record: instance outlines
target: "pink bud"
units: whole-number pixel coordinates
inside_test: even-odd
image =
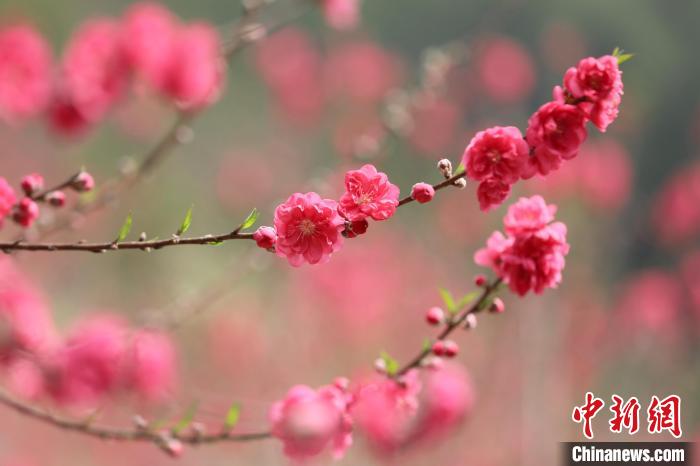
[[[500,313],[504,312],[505,308],[505,305],[501,298],[497,297],[495,297],[489,309],[490,311],[491,312],[496,313]]]
[[[349,238],[354,238],[367,232],[369,222],[365,219],[355,221],[346,221],[346,227],[342,233],[344,237]]]
[[[487,280],[486,278],[483,274],[479,274],[475,276],[474,282],[477,287],[482,287],[486,284]]]
[[[24,192],[27,196],[31,196],[43,188],[44,184],[43,176],[37,173],[29,174],[22,178],[21,183],[21,187]]]
[[[87,192],[93,189],[95,184],[94,179],[88,172],[82,171],[75,177],[71,185],[72,188],[79,192]]]
[[[432,351],[434,355],[439,356],[444,356],[446,350],[444,342],[442,340],[438,340],[433,343],[432,347]]]
[[[387,369],[385,360],[382,358],[377,358],[374,362],[374,367],[377,372],[381,374],[385,374]]]
[[[164,450],[171,456],[176,458],[181,456],[184,450],[183,444],[179,440],[170,438],[165,440],[164,446]]]
[[[420,203],[426,203],[432,200],[435,194],[434,188],[429,184],[422,182],[420,182],[413,185],[411,193],[411,197]]]
[[[343,391],[345,391],[349,388],[350,382],[346,377],[338,377],[334,379],[333,384],[334,386]]]
[[[441,357],[433,356],[435,357],[430,357],[425,360],[425,366],[427,369],[434,370],[438,370],[443,368],[444,366],[444,361]]]
[[[13,214],[13,220],[24,228],[28,227],[39,217],[39,206],[31,198],[25,197],[18,204]]]
[[[447,340],[445,341],[444,342],[444,355],[449,358],[455,357],[458,354],[459,350],[457,343],[451,340]]]
[[[266,249],[270,249],[274,247],[276,243],[277,239],[277,235],[275,229],[272,227],[266,226],[262,226],[257,229],[253,235],[253,239],[255,240],[257,245],[261,248]]]
[[[65,194],[61,191],[52,191],[46,195],[46,200],[51,206],[56,207],[63,207],[65,204],[65,199],[66,201]]]
[[[441,308],[437,307],[431,307],[427,312],[425,317],[427,322],[432,325],[437,325],[443,322],[445,317],[445,313]]]

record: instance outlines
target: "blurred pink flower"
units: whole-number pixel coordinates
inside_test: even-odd
[[[256,48],[255,61],[258,71],[274,96],[276,104],[285,118],[296,124],[311,125],[317,122],[323,112],[324,100],[321,79],[321,58],[320,54],[305,31],[294,28],[286,28],[259,42]]]
[[[89,406],[98,402],[104,397],[113,393],[119,386],[123,379],[128,332],[125,322],[117,316],[105,314],[90,317],[78,324],[61,348],[47,360],[45,371],[47,390],[57,403],[73,406]]]
[[[637,273],[629,278],[622,284],[617,303],[617,310],[627,325],[631,325],[634,330],[643,329],[662,333],[668,336],[674,331],[677,325],[683,300],[683,292],[680,283],[676,277],[664,271],[655,269],[648,269]]]
[[[177,367],[177,357],[174,345],[169,335],[161,332],[146,330],[136,330],[129,338],[129,348],[125,363],[126,376],[125,388],[138,394],[148,400],[158,401],[163,399],[172,392],[175,387]]]
[[[395,451],[403,445],[409,436],[419,405],[418,396],[422,389],[418,371],[412,370],[403,377],[403,384],[399,384],[393,380],[378,376],[362,384],[356,391],[356,400],[352,408],[351,413],[358,427],[371,444],[378,452],[387,454]]]
[[[326,21],[331,27],[342,30],[355,28],[358,24],[360,20],[360,0],[321,0],[322,8]]]
[[[48,102],[51,88],[52,70],[52,58],[50,49],[44,38],[33,28],[27,25],[15,25],[0,29],[0,118],[10,123],[36,115],[44,110]]]
[[[285,257],[291,265],[296,267],[305,263],[314,264],[327,262],[332,254],[341,248],[343,241],[341,233],[344,227],[344,220],[338,213],[338,203],[330,199],[323,199],[316,193],[311,192],[303,194],[296,193],[289,197],[285,202],[276,208],[274,218],[274,225],[278,235],[276,246],[276,252],[278,256]]]
[[[412,121],[411,130],[408,135],[408,140],[416,150],[432,158],[436,157],[437,153],[450,149],[454,141],[460,118],[460,109],[450,101],[429,95],[424,95],[419,97],[413,102],[411,114]]]
[[[208,23],[198,22],[183,26],[178,29],[174,46],[165,74],[162,90],[181,107],[188,110],[197,109],[208,105],[218,100],[225,81],[226,69],[221,53],[221,42],[217,30]]]
[[[528,145],[535,150],[529,160],[534,170],[545,176],[551,171],[558,169],[562,159],[567,160],[576,156],[579,149],[587,137],[587,132],[585,126],[586,120],[583,112],[577,106],[556,102],[550,102],[540,107],[529,119],[526,136]]]
[[[576,67],[569,68],[564,75],[564,89],[575,99],[581,99],[579,105],[590,119],[601,131],[605,132],[607,126],[617,118],[618,110],[623,92],[622,74],[619,68],[617,58],[610,55],[597,58],[589,57],[581,60]]]
[[[345,176],[345,185],[346,191],[339,200],[341,214],[350,221],[357,221],[369,218],[380,221],[390,218],[394,213],[398,205],[399,189],[396,185],[392,184],[385,173],[377,171],[376,167],[370,164],[365,164],[360,169],[348,171]]]
[[[487,40],[479,52],[476,64],[482,85],[489,96],[498,102],[507,103],[517,102],[526,97],[533,90],[535,82],[535,68],[529,53],[525,48],[513,39],[502,37]]]
[[[389,91],[401,84],[401,67],[397,58],[389,52],[383,49],[377,44],[367,41],[345,43],[330,51],[330,55],[326,63],[324,76],[326,89],[333,95],[345,97],[356,103],[365,104],[377,103],[386,96]]]
[[[115,20],[103,18],[86,21],[73,35],[63,57],[59,87],[56,91],[59,96],[58,101],[69,103],[82,118],[89,122],[100,120],[110,108],[125,92],[129,76],[129,71],[123,52],[121,27]]]
[[[152,2],[140,2],[133,5],[126,11],[123,21],[122,32],[124,52],[128,64],[138,77],[142,78],[152,89],[160,89],[165,81],[170,65],[171,58],[174,51],[179,25],[177,18],[165,7],[158,3]]]
[[[652,219],[653,225],[660,240],[668,244],[690,239],[700,231],[700,163],[695,163],[689,166],[684,167],[666,181],[660,192],[655,197],[652,212]]]
[[[39,216],[39,208],[37,203],[28,197],[23,197],[16,206],[13,215],[13,220],[19,225],[25,228],[30,227]]]
[[[507,225],[508,238],[498,232],[493,233],[489,239],[486,247],[477,251],[474,257],[477,264],[490,267],[508,284],[511,290],[523,297],[530,289],[539,295],[546,288],[555,288],[561,281],[562,271],[565,264],[565,257],[569,250],[569,246],[566,242],[567,227],[561,222],[546,224],[542,221],[553,219],[554,206],[547,206],[536,197],[530,198],[522,198],[510,208],[504,221]],[[536,225],[541,225],[539,229],[534,229]]]
[[[444,436],[461,423],[461,422],[473,407],[475,395],[471,379],[465,369],[458,364],[446,363],[441,368],[426,371],[417,422],[411,436],[412,440],[433,439],[439,436]]]
[[[352,443],[352,421],[347,411],[352,397],[339,387],[331,385],[322,387],[316,390],[304,385],[298,385],[291,388],[284,399],[277,402],[271,407],[269,414],[272,435],[284,442],[284,454],[296,460],[300,460],[315,456],[330,447],[334,458],[341,458]]]
[[[13,259],[7,256],[0,257],[0,364],[13,360],[27,353],[32,354],[48,351],[56,341],[56,335],[51,315],[39,292],[17,268]]]
[[[582,148],[575,168],[579,175],[580,188],[582,197],[596,208],[614,211],[622,207],[629,199],[632,187],[633,167],[629,154],[622,145],[613,140],[606,138],[606,139],[588,143]]]
[[[12,211],[12,209],[16,202],[16,198],[14,190],[4,177],[0,177],[0,227],[2,226],[4,218]]]

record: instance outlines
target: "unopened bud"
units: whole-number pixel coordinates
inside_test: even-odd
[[[387,370],[386,363],[384,359],[382,358],[377,358],[374,362],[374,368],[377,372],[381,374],[385,374]]]
[[[493,313],[500,313],[504,312],[505,308],[505,303],[500,299],[502,298],[496,297],[489,308],[489,311]]]
[[[445,179],[450,178],[452,175],[452,165],[449,159],[442,159],[438,162],[437,166]]]
[[[465,321],[465,328],[468,329],[473,329],[477,327],[477,318],[475,314],[471,313],[466,316]]]
[[[454,186],[460,189],[462,189],[466,187],[467,183],[466,179],[462,177],[463,178],[459,178],[453,182]]]
[[[475,276],[474,281],[474,282],[477,287],[482,287],[486,284],[487,280],[486,278],[483,274],[479,274]]]
[[[21,183],[21,187],[24,192],[27,196],[31,196],[43,188],[44,182],[43,176],[37,173],[29,174],[22,178]]]
[[[83,171],[76,175],[71,184],[72,188],[79,192],[86,192],[91,191],[94,187],[94,179],[91,174],[85,171]]]
[[[46,195],[46,202],[50,205],[54,207],[64,207],[66,199],[65,193],[61,191],[52,191]]]

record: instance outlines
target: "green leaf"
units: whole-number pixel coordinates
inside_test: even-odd
[[[124,241],[128,235],[131,229],[132,225],[132,215],[133,214],[129,213],[120,229],[116,242],[118,243]]]
[[[460,163],[454,172],[454,174],[458,174],[464,171],[465,169],[465,167],[464,162],[460,162]]]
[[[621,48],[617,47],[613,50],[612,54],[617,60],[618,61],[618,65],[620,65],[628,61],[635,56],[631,53],[625,53]]]
[[[180,236],[188,231],[191,224],[192,218],[193,206],[191,206],[188,210],[185,217],[182,222],[176,233],[177,236]]]
[[[245,220],[244,220],[239,229],[239,231],[248,229],[252,227],[256,222],[259,216],[259,211],[255,208],[253,208],[253,209],[249,214]]]
[[[191,424],[196,414],[198,407],[198,402],[193,402],[187,410],[181,420],[177,423],[173,429],[174,434],[179,434]]]
[[[240,415],[240,404],[234,403],[229,409],[226,416],[224,427],[226,430],[230,430],[234,428],[237,423],[238,423]]]
[[[449,291],[443,288],[441,288],[438,290],[445,305],[450,313],[453,313],[457,311],[456,304],[452,295]]]
[[[382,351],[380,355],[381,359],[384,361],[387,375],[392,376],[397,373],[399,369],[399,365],[398,361],[389,355],[386,351]]]
[[[425,338],[422,345],[422,350],[423,352],[430,351],[430,350],[432,347],[432,343],[430,339],[429,338]]]
[[[477,290],[469,293],[462,297],[456,305],[456,309],[459,310],[464,308],[465,307],[475,299],[480,293],[481,292]]]

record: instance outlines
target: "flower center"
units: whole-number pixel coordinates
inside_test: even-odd
[[[357,200],[357,204],[360,205],[364,205],[370,203],[373,199],[371,195],[367,194],[361,194]]]
[[[316,227],[314,223],[309,219],[303,219],[299,224],[299,229],[301,232],[303,236],[308,236],[314,233]]]
[[[502,154],[499,151],[495,150],[490,150],[487,155],[488,157],[493,163],[497,163],[501,161]]]

